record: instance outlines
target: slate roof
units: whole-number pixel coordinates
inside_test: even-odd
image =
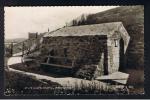
[[[50,32],[43,37],[50,37],[65,36],[77,36],[92,35],[111,35],[115,32],[113,31],[118,31],[120,27],[121,25],[122,27],[122,23],[120,22],[114,22],[110,23],[97,24],[89,25],[85,25],[77,26],[65,27],[52,32]]]
[[[56,37],[60,36],[64,37],[69,36],[86,36],[101,35],[107,35],[107,37],[112,37],[114,33],[115,35],[116,33],[120,35],[119,36],[123,38],[124,42],[124,48],[125,50],[123,51],[126,51],[130,38],[130,37],[127,32],[122,23],[123,22],[112,22],[110,23],[95,24],[89,25],[73,26],[61,28],[51,32],[49,32],[42,37]]]

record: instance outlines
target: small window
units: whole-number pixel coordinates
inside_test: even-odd
[[[64,62],[66,65],[68,61],[67,58],[67,48],[64,48],[64,55],[65,59],[64,57]]]
[[[52,49],[49,54],[50,56],[54,56],[54,50]]]
[[[64,48],[64,57],[67,57],[67,48]]]
[[[115,47],[118,47],[118,39],[114,39],[115,45]]]

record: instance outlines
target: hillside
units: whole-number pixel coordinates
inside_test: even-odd
[[[73,20],[72,22],[72,26],[81,25],[97,24],[102,23],[112,22],[116,22],[121,21],[128,32],[131,38],[130,41],[129,46],[127,50],[126,55],[125,65],[130,68],[136,68],[140,69],[144,67],[144,7],[142,6],[121,6],[123,7],[118,7],[113,9],[98,13],[89,15],[85,18],[80,18],[83,20],[77,21]]]

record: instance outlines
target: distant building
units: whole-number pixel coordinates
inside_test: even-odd
[[[37,39],[38,37],[38,33],[31,33],[29,32],[28,34],[28,38],[31,39]]]
[[[62,28],[53,32],[50,32],[43,37],[43,43],[41,51],[42,55],[42,59],[43,63],[40,65],[45,66],[47,66],[47,68],[57,68],[60,70],[57,72],[61,73],[61,68],[65,69],[64,68],[73,70],[73,72],[77,73],[82,69],[81,73],[84,73],[84,71],[88,73],[93,73],[89,71],[94,71],[94,77],[100,76],[103,75],[110,74],[119,70],[119,67],[121,67],[120,62],[123,58],[129,43],[130,36],[128,34],[126,30],[121,22],[113,22],[111,23],[95,24],[91,25],[75,26]],[[62,70],[64,74],[68,73],[70,72],[66,71]],[[89,75],[85,74],[85,77]]]

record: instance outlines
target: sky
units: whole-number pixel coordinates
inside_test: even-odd
[[[24,38],[28,38],[28,32],[36,32],[40,33],[47,32],[49,27],[49,31],[51,31],[64,26],[67,23],[83,14],[90,14],[100,12],[117,7],[118,6],[72,6],[64,7],[66,6],[61,7],[57,7],[56,6],[52,7],[6,7],[4,8],[5,12],[5,39]]]

